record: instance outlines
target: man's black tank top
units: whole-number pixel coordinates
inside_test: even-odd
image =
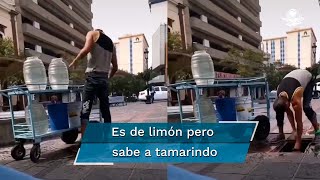
[[[300,87],[304,89],[306,88],[308,83],[312,80],[312,75],[309,71],[300,69],[298,69],[292,71],[286,75],[279,85],[277,91],[277,96],[278,96],[283,92],[287,93],[289,100],[292,100],[292,98],[296,89]]]
[[[291,100],[295,91],[298,87],[301,87],[301,85],[299,81],[294,78],[290,77],[287,77],[283,79],[279,85],[277,91],[277,96],[278,96],[283,92],[287,93],[289,101],[290,100]]]

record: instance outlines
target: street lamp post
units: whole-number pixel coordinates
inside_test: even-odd
[[[144,50],[145,60],[146,68],[148,68],[148,56],[149,52],[147,48]]]
[[[145,64],[147,65],[146,70],[147,70],[145,75],[148,76],[144,79],[146,79],[147,90],[146,103],[147,104],[151,104],[151,98],[149,90],[150,89],[149,84],[148,82],[150,78],[150,74],[148,68],[148,56],[149,52],[147,48],[144,50],[145,60],[146,61]]]
[[[312,49],[314,57],[314,61],[316,61],[316,47],[317,49],[316,43],[313,43]]]
[[[312,47],[313,57],[314,55],[314,60],[313,60],[315,64],[316,62],[316,47],[317,49],[316,43],[313,43]],[[314,91],[314,96],[318,96],[318,92],[316,91]],[[317,86],[316,88],[316,84],[314,87],[314,90],[316,90]]]

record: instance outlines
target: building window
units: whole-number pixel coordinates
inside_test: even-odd
[[[201,15],[190,9],[189,11],[190,17],[197,17],[195,18],[201,19]]]
[[[271,59],[273,63],[275,60],[275,43],[273,39],[271,42]]]
[[[22,23],[25,23],[33,26],[33,21],[29,19],[26,17],[22,16]]]
[[[299,69],[301,64],[301,60],[300,57],[301,59],[300,55],[301,51],[300,53],[300,32],[298,32],[298,67]]]
[[[269,53],[268,45],[268,41],[266,41],[266,52]]]
[[[203,39],[197,37],[192,35],[192,42],[194,43],[203,44]]]
[[[173,24],[174,20],[170,18],[168,18],[168,26],[172,28],[173,28]]]
[[[7,27],[1,24],[0,25],[0,39],[4,39],[3,38],[5,35],[5,29]]]
[[[286,58],[285,54],[286,50],[285,45],[285,40],[283,38],[283,64],[285,64],[286,63],[285,58]]]
[[[27,42],[24,42],[24,45],[25,49],[30,49],[35,50],[36,49],[35,45]]]
[[[209,24],[215,27],[216,28],[220,29],[220,30],[233,36],[237,38],[239,37],[239,33],[237,33],[233,31],[228,28],[228,25],[224,25],[226,24],[221,21],[220,20],[220,24],[216,18],[216,20],[212,20],[208,18],[208,24]]]
[[[285,50],[284,39],[280,39],[280,61],[283,65],[285,62]]]
[[[55,57],[59,57],[60,55],[49,49],[42,47],[42,53]]]

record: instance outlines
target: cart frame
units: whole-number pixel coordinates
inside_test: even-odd
[[[69,88],[65,90],[54,90],[47,86],[46,90],[33,91],[29,91],[27,87],[25,85],[21,86],[13,86],[8,89],[0,91],[0,94],[8,98],[11,115],[11,120],[13,135],[17,145],[13,147],[11,151],[11,155],[14,159],[18,160],[22,160],[25,155],[24,143],[28,140],[33,140],[33,146],[30,153],[30,158],[33,162],[37,162],[39,160],[41,152],[40,148],[40,144],[45,137],[56,136],[61,135],[61,139],[68,144],[73,144],[76,140],[78,136],[78,129],[81,127],[77,127],[60,130],[54,130],[48,129],[48,132],[43,134],[38,135],[35,133],[34,120],[34,116],[32,110],[32,102],[37,101],[37,97],[42,94],[63,94],[80,93],[80,101],[82,101],[82,97],[83,85],[69,85]],[[30,124],[24,123],[16,123],[15,116],[13,108],[12,97],[18,95],[22,95],[27,97],[29,116],[30,120]],[[72,103],[69,98],[68,103]]]
[[[196,85],[195,80],[190,80],[168,85],[169,88],[177,93],[177,97],[179,108],[180,119],[181,123],[184,122],[193,122],[202,123],[202,116],[199,104],[200,92],[202,89],[215,88],[231,88],[248,87],[250,92],[251,102],[251,117],[247,120],[251,120],[255,121],[255,118],[259,116],[255,114],[266,114],[264,120],[267,118],[268,121],[266,126],[269,126],[269,132],[270,130],[270,124],[268,124],[270,119],[270,112],[269,85],[267,81],[266,77],[255,77],[251,78],[244,78],[222,79],[214,79],[214,83],[206,83],[209,85]],[[197,115],[198,119],[194,117],[195,118],[183,118],[183,108],[181,103],[180,92],[182,90],[186,90],[188,89],[194,89],[196,98],[194,102],[195,104],[194,111]],[[252,95],[254,91],[253,89],[259,87],[264,87],[265,91],[266,107],[255,107],[254,100]],[[201,80],[209,82],[213,78],[198,78]],[[266,109],[266,112],[255,112],[259,109]],[[242,97],[237,94],[236,97]]]

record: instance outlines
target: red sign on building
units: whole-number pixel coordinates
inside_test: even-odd
[[[240,75],[228,73],[220,72],[215,72],[215,74],[216,78],[223,79],[227,79],[240,78]]]

